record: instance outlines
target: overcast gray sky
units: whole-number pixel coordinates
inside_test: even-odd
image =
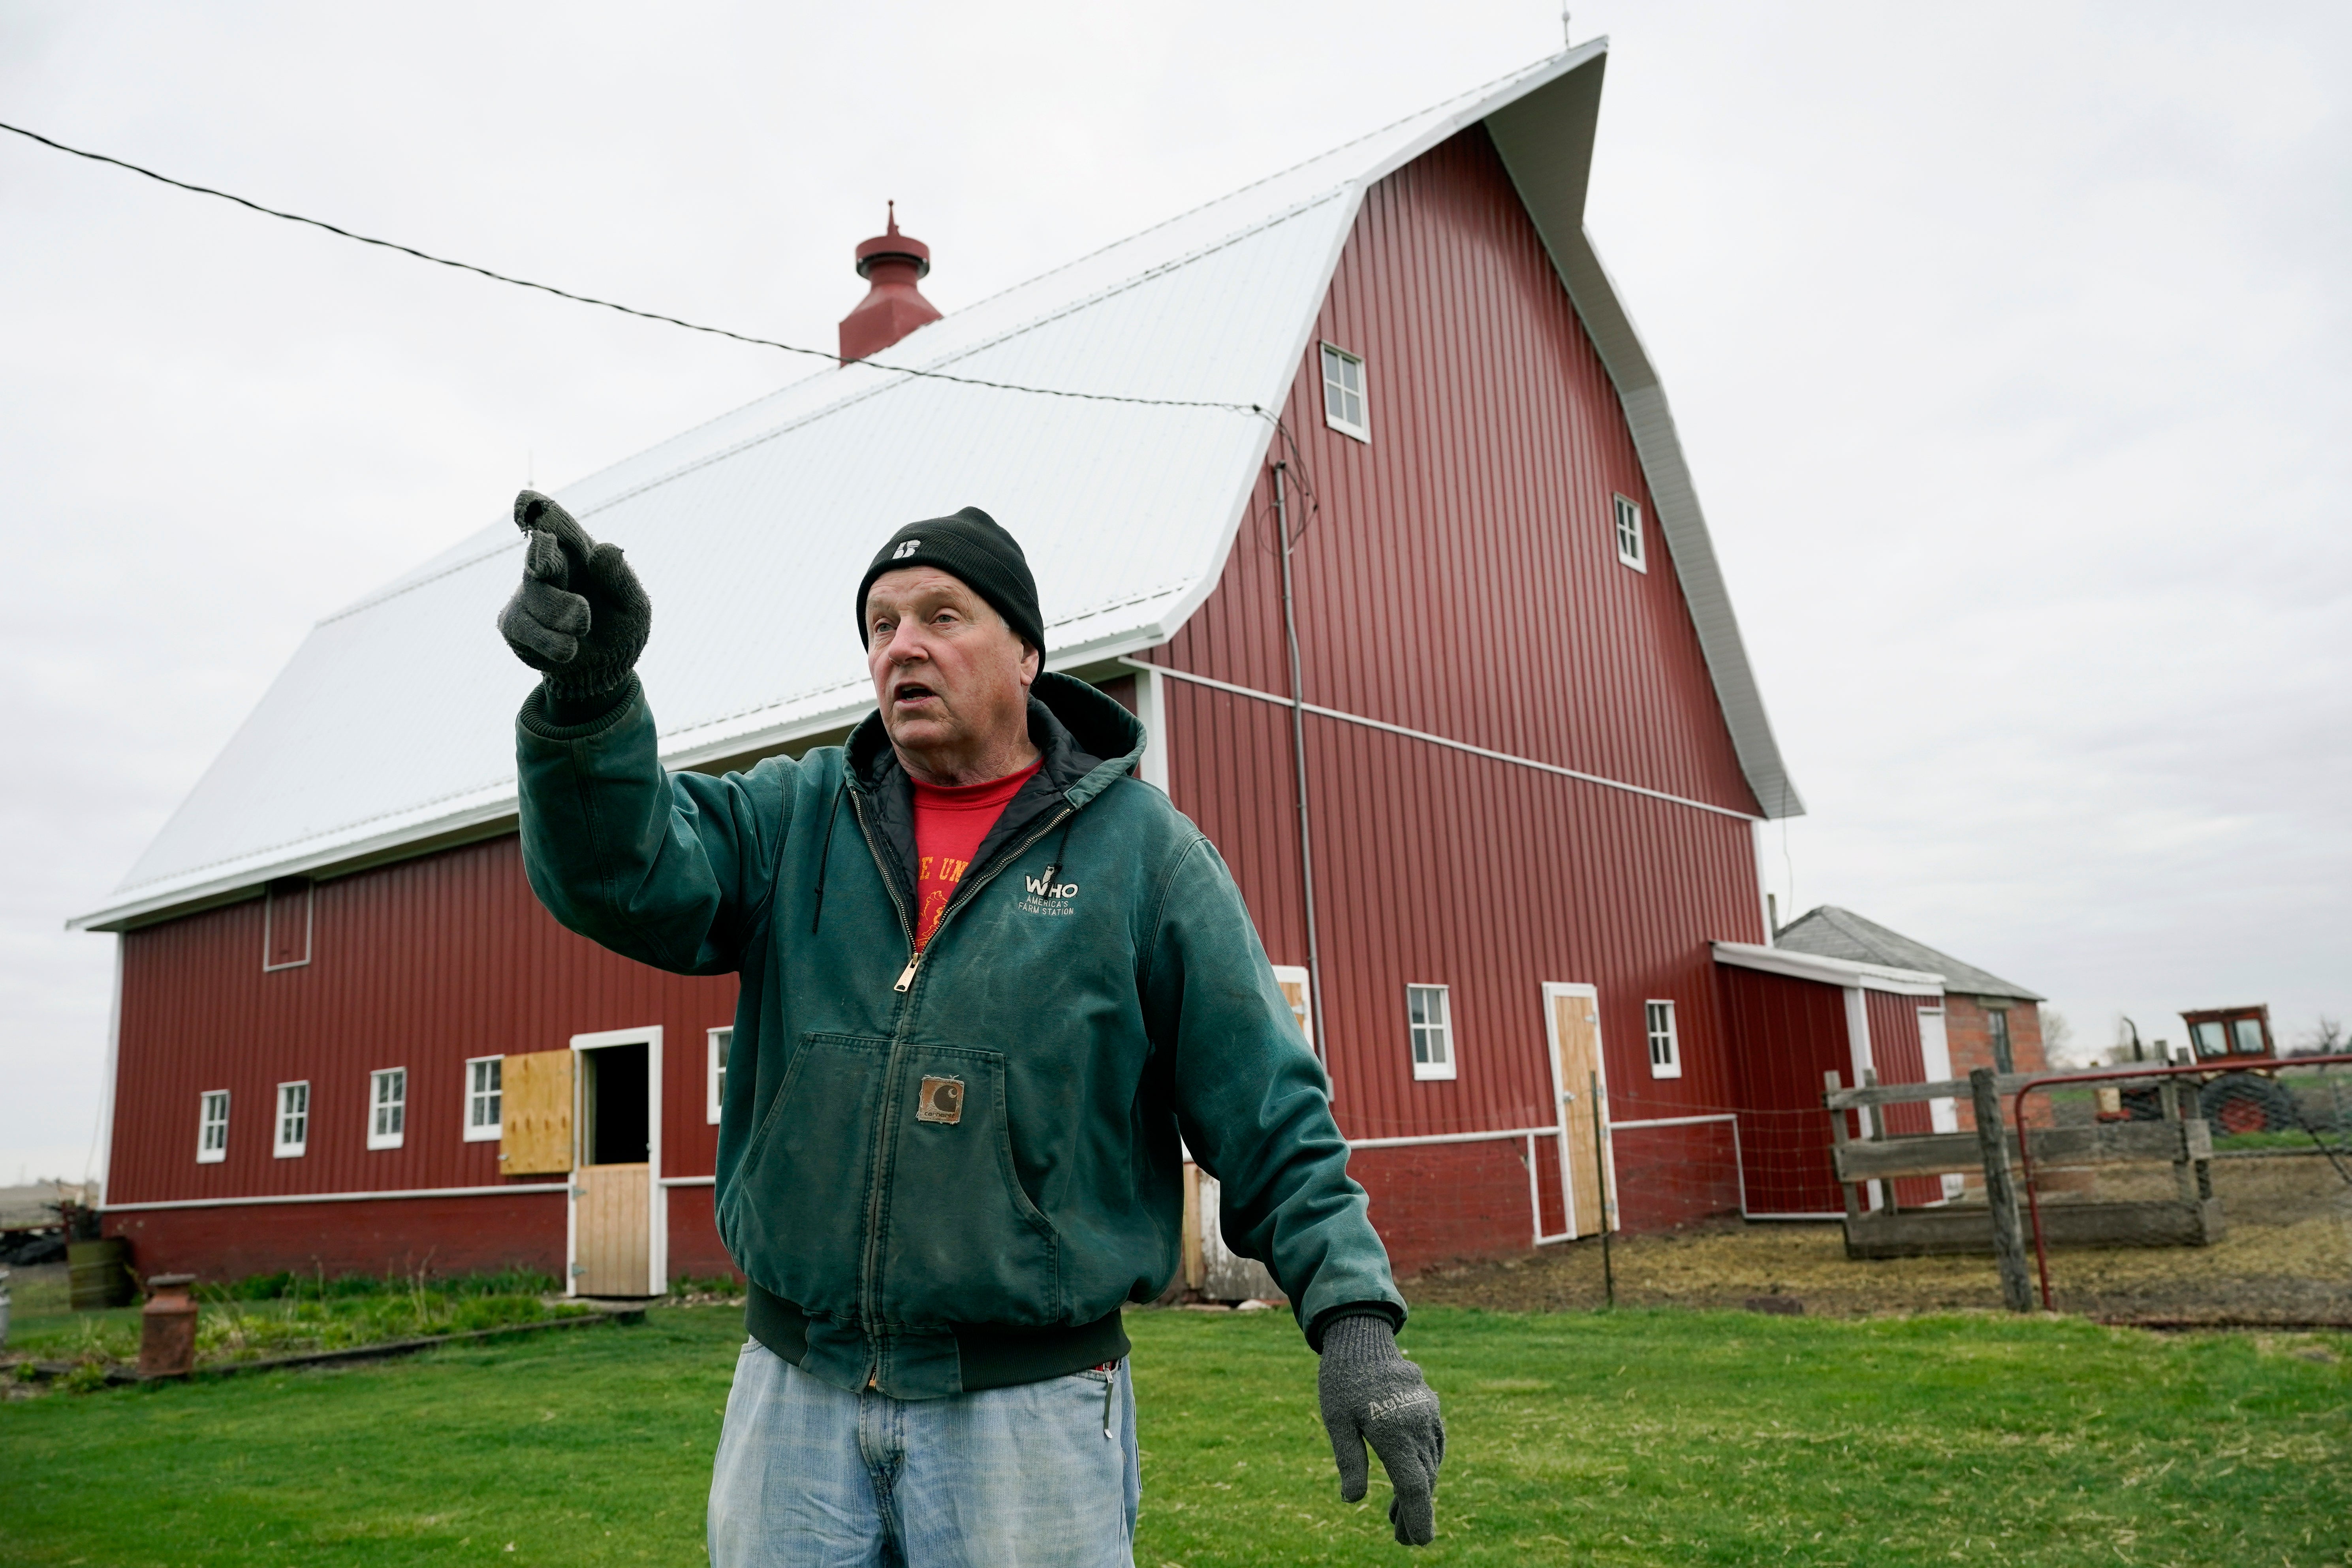
[[[2289,1036],[2352,1008],[2352,9],[2338,5],[1578,3],[1573,33],[1613,38],[1589,222],[1665,375],[1769,705],[1811,816],[1768,835],[1767,881],[1789,910],[1838,902],[2049,994],[2090,1044],[2122,1013],[2178,1039],[2178,1007],[2268,1000]],[[1559,47],[1549,0],[1108,5],[87,5],[0,0],[0,119],[349,226],[577,289],[823,348],[861,289],[848,259],[890,198],[936,256],[927,292],[947,310]],[[99,1103],[113,940],[60,929],[111,888],[318,617],[499,515],[520,483],[560,484],[805,373],[801,362],[545,299],[350,245],[0,136],[0,729],[10,740],[0,795],[0,1178],[82,1172]]]

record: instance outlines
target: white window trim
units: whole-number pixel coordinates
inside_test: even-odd
[[[404,1143],[407,1080],[405,1067],[371,1070],[367,1103],[367,1127],[366,1148],[372,1151],[401,1148]],[[398,1102],[401,1108],[400,1131],[385,1133],[377,1131],[380,1083],[386,1076],[396,1073],[401,1077],[401,1096]]]
[[[230,1091],[225,1089],[200,1092],[199,1135],[196,1161],[200,1163],[222,1163],[226,1159],[230,1103]],[[221,1140],[218,1148],[210,1147],[207,1134],[215,1124],[209,1114],[216,1096],[222,1113],[217,1123],[221,1130]]]
[[[273,1125],[273,1157],[278,1158],[302,1158],[307,1152],[307,1133],[310,1117],[309,1080],[291,1080],[278,1084]],[[288,1112],[286,1104],[287,1091],[297,1087],[304,1090],[304,1105],[301,1112],[303,1137],[289,1142],[284,1135]]]
[[[1318,360],[1318,377],[1324,387],[1324,411],[1327,426],[1368,445],[1371,437],[1369,425],[1369,382],[1364,357],[1327,342],[1319,342]],[[1356,393],[1364,407],[1364,419],[1360,422],[1351,422],[1334,411],[1329,390],[1329,380],[1325,363],[1326,354],[1334,355],[1356,365],[1361,384]]]
[[[475,1124],[473,1114],[476,1093],[474,1086],[474,1068],[481,1062],[503,1062],[503,1053],[467,1059],[462,1082],[464,1100],[460,1110],[463,1142],[488,1142],[502,1138],[503,1105],[502,1070],[499,1094],[500,1114],[499,1121],[478,1126]]]
[[[720,1123],[723,1100],[723,1068],[721,1058],[721,1041],[723,1037],[731,1053],[732,1025],[709,1028],[706,1032],[706,1104],[708,1124],[715,1125]]]
[[[1645,1047],[1649,1056],[1651,1075],[1655,1079],[1675,1079],[1684,1075],[1679,1050],[1678,1026],[1675,1002],[1671,999],[1654,998],[1644,1000],[1644,1030]],[[1657,1058],[1656,1035],[1652,1008],[1664,1008],[1667,1060],[1662,1064]]]
[[[1408,1057],[1415,1081],[1456,1079],[1458,1072],[1458,1046],[1451,1005],[1450,986],[1442,983],[1413,982],[1407,984],[1406,1011]],[[1416,989],[1437,991],[1442,997],[1444,1015],[1442,1029],[1445,1047],[1445,1060],[1442,1062],[1423,1062],[1412,1051],[1412,992]]]
[[[1621,493],[1613,493],[1610,521],[1618,561],[1623,565],[1646,574],[1646,538],[1642,505]],[[1626,535],[1621,520],[1630,512],[1633,523],[1632,534],[1633,547],[1630,554],[1625,547]]]

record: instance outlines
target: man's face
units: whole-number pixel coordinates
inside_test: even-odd
[[[869,586],[865,609],[868,660],[880,714],[892,743],[913,771],[935,783],[957,780],[1007,748],[1025,745],[1027,691],[1038,670],[1038,655],[1013,632],[993,607],[956,577],[931,566],[915,566],[885,573]]]

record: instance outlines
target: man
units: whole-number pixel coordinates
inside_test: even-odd
[[[1212,846],[1160,794],[1130,777],[1146,741],[1131,715],[1080,680],[1042,671],[1044,632],[1033,579],[1018,543],[977,508],[907,526],[882,545],[854,600],[878,706],[846,742],[720,778],[665,773],[635,662],[650,629],[650,602],[615,546],[596,543],[551,499],[524,490],[515,516],[529,540],[523,582],[499,621],[516,655],[544,674],[517,723],[522,846],[530,885],[560,921],[621,953],[678,973],[740,974],[714,1194],[721,1237],[749,1279],[748,1328],[715,1465],[708,1534],[719,1568],[819,1563],[1127,1564],[1139,1484],[1121,1304],[1156,1298],[1180,1258],[1181,1142],[1222,1184],[1228,1244],[1267,1263],[1321,1361],[1319,1399],[1348,1501],[1365,1495],[1367,1440],[1390,1473],[1396,1540],[1427,1543],[1444,1436],[1435,1397],[1393,1342],[1405,1312],[1328,1110],[1327,1083],[1280,995],[1237,889]]]

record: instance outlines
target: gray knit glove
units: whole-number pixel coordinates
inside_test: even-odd
[[[617,545],[596,543],[556,500],[527,489],[516,496],[514,521],[528,539],[522,583],[497,618],[499,629],[520,660],[545,673],[545,684],[551,697],[576,700],[612,691],[625,681],[647,640],[650,627],[650,601]]]
[[[1389,1515],[1398,1543],[1426,1545],[1433,1539],[1433,1489],[1445,1445],[1437,1395],[1427,1385],[1419,1368],[1399,1352],[1391,1325],[1382,1317],[1353,1314],[1332,1322],[1324,1331],[1318,1384],[1321,1414],[1333,1447],[1344,1501],[1360,1501],[1368,1488],[1367,1440],[1380,1458],[1393,1489]]]

